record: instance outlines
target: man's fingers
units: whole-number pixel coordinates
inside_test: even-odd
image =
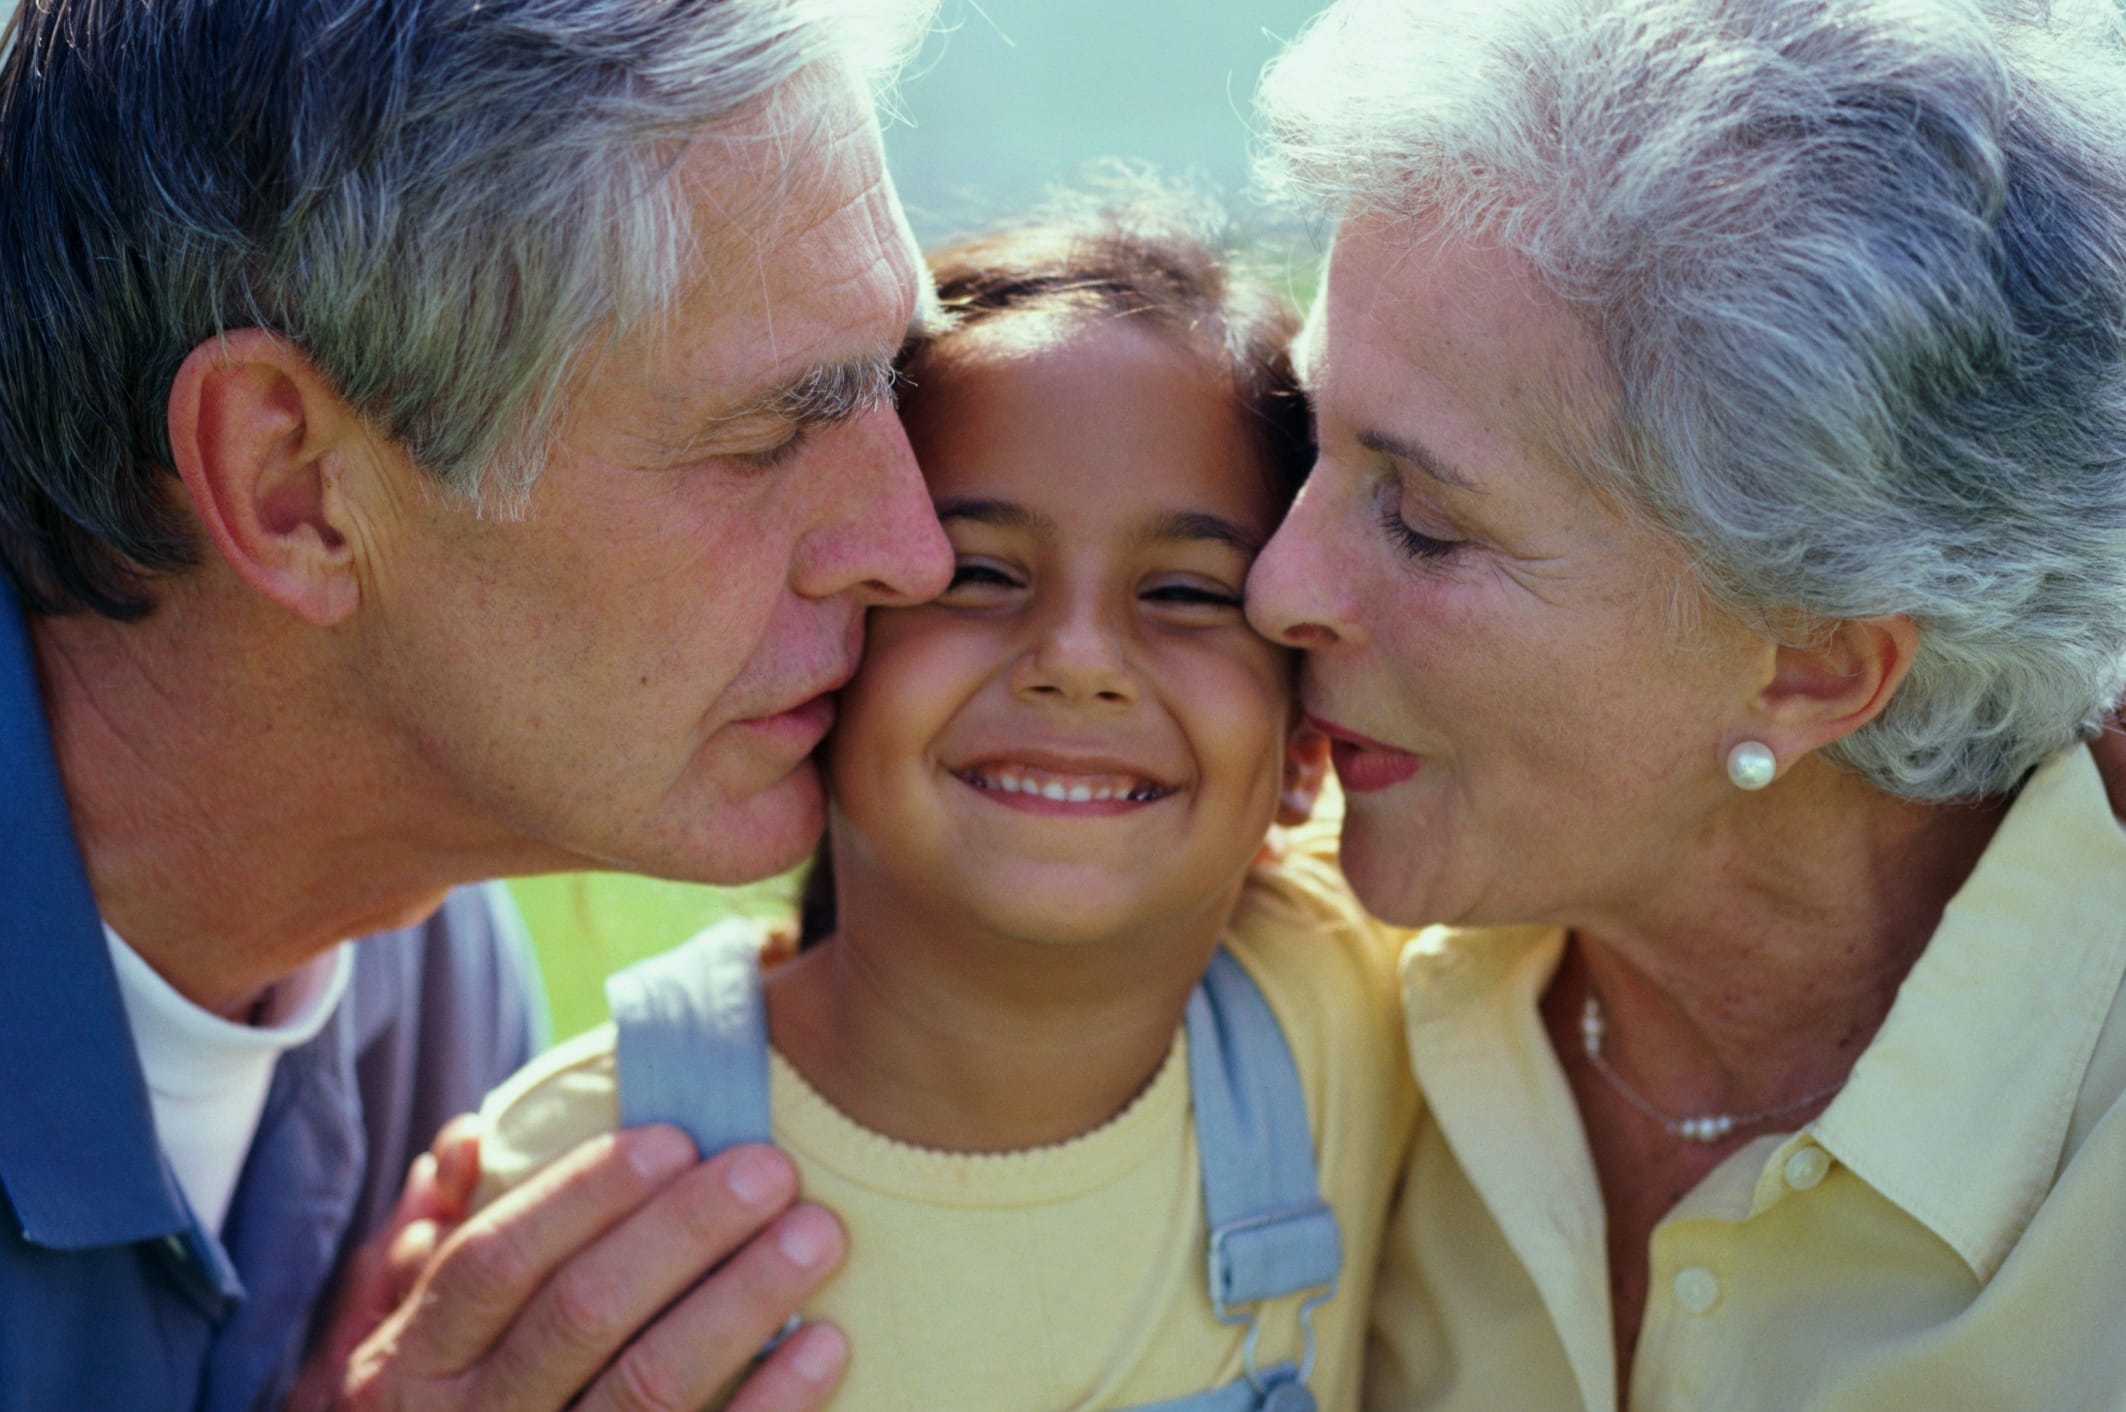
[[[612,1363],[579,1403],[580,1412],[654,1412],[703,1406],[736,1375],[783,1325],[800,1304],[840,1263],[846,1248],[840,1225],[824,1208],[802,1204],[789,1210],[713,1275],[668,1310]],[[822,1405],[840,1369],[832,1354],[841,1335],[807,1330],[780,1347],[753,1377],[769,1374],[756,1388],[751,1378],[737,1407],[810,1409]]]
[[[317,1329],[286,1405],[287,1412],[321,1412],[337,1401],[346,1365],[354,1350],[382,1325],[405,1299],[434,1251],[441,1230],[433,1216],[441,1207],[437,1194],[437,1159],[432,1150],[413,1160],[391,1213],[379,1230],[359,1247],[349,1262],[326,1319]]]
[[[747,1378],[726,1407],[725,1412],[817,1412],[825,1407],[846,1366],[849,1352],[846,1337],[832,1325],[807,1325],[775,1349],[772,1356]]]
[[[481,1373],[481,1392],[499,1406],[514,1406],[542,1388],[586,1386],[613,1362],[604,1380],[625,1391],[612,1405],[629,1408],[671,1405],[697,1408],[753,1355],[839,1257],[840,1229],[823,1211],[789,1212],[748,1249],[732,1255],[796,1197],[796,1174],[786,1158],[768,1147],[744,1147],[727,1152],[675,1181],[549,1278]],[[698,1310],[703,1299],[722,1318],[693,1316],[685,1343],[673,1348],[657,1334],[681,1310]],[[701,1292],[694,1287],[728,1256],[729,1262]]]
[[[383,1256],[385,1276],[384,1288],[389,1301],[382,1312],[388,1313],[402,1303],[411,1294],[432,1261],[442,1240],[454,1227],[432,1220],[423,1219],[408,1224],[393,1234]]]
[[[477,1115],[463,1114],[453,1119],[443,1127],[429,1150],[435,1164],[432,1176],[432,1209],[424,1213],[436,1220],[451,1222],[462,1220],[469,1210],[480,1175],[479,1149],[481,1125]]]
[[[424,1281],[417,1316],[410,1319],[402,1341],[421,1366],[435,1373],[457,1373],[488,1357],[552,1273],[696,1164],[694,1149],[684,1134],[670,1127],[650,1127],[591,1139],[463,1223],[444,1243]],[[555,1404],[568,1400],[566,1391],[550,1399]]]

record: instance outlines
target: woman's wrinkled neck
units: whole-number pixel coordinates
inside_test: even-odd
[[[1886,1016],[1901,984],[1928,944],[1949,902],[1972,872],[2006,812],[2007,799],[1975,805],[1931,805],[1895,798],[1812,756],[1761,796],[1739,796],[1674,858],[1664,861],[1664,876],[1629,902],[1570,920],[1576,945],[1557,985],[1592,987],[1608,1020],[1609,1059],[1673,1111],[1753,1111],[1841,1081]]]

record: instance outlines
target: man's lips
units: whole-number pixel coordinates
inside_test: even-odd
[[[1332,759],[1339,781],[1346,792],[1361,794],[1385,789],[1410,779],[1422,769],[1424,757],[1386,744],[1310,714],[1308,720],[1313,729],[1330,740]]]
[[[809,753],[829,733],[837,718],[836,695],[855,674],[859,652],[853,649],[846,660],[850,664],[814,684],[812,692],[788,707],[737,721],[736,725],[796,744],[802,753]]]
[[[749,731],[765,735],[788,744],[800,754],[809,754],[831,729],[836,719],[836,698],[830,689],[807,698],[784,710],[775,713],[744,719],[734,724]]]

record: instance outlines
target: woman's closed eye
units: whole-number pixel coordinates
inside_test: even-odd
[[[1437,562],[1447,559],[1463,546],[1466,541],[1429,534],[1411,524],[1405,513],[1400,494],[1390,492],[1381,494],[1378,500],[1378,522],[1390,541],[1405,555],[1414,560]]]

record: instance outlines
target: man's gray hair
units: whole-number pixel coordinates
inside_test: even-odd
[[[734,116],[810,65],[838,63],[884,87],[921,37],[936,0],[28,0],[0,38],[0,562],[29,601],[46,612],[84,606],[121,617],[146,611],[148,579],[193,561],[198,549],[171,505],[166,405],[173,374],[194,346],[224,330],[259,326],[291,339],[364,417],[398,442],[447,490],[506,506],[537,475],[560,408],[556,397],[602,331],[658,312],[696,252],[679,183],[664,180],[688,138]]]
[[[2108,1],[1986,4],[1930,0],[1339,0],[1264,79],[1268,177],[1331,213],[1426,219],[1524,255],[1549,287],[1576,306],[1604,351],[1620,401],[1616,423],[1573,451],[1615,499],[1680,540],[1716,601],[1762,631],[1908,612],[1922,630],[1910,675],[1881,717],[1830,752],[1887,791],[1929,801],[1999,794],[2043,759],[2091,735],[2126,682],[2126,74],[2117,8]]]

